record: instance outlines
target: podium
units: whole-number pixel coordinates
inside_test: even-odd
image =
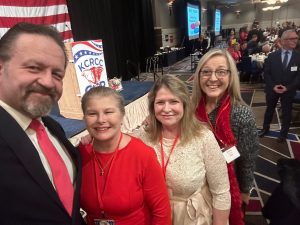
[[[81,96],[77,78],[73,59],[71,42],[67,43],[65,43],[66,50],[68,58],[68,60],[64,79],[63,80],[63,93],[58,103],[60,111],[60,114],[67,118],[78,119],[82,120],[83,114],[81,108]]]

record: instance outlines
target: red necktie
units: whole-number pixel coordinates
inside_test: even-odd
[[[54,184],[59,197],[64,206],[70,215],[72,215],[73,198],[73,194],[74,190],[70,177],[65,164],[63,160],[50,140],[46,132],[44,127],[39,120],[33,119],[29,126],[32,129],[36,131],[37,140],[39,145],[43,152],[50,166],[52,173]]]

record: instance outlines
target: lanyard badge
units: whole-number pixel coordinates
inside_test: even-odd
[[[116,224],[114,220],[99,219],[94,219],[94,225],[115,225]]]
[[[229,163],[233,161],[239,157],[240,155],[240,154],[235,146],[234,146],[227,148],[223,148],[222,151],[224,157],[227,163]]]

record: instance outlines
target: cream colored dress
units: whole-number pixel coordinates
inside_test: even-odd
[[[207,129],[205,129],[201,137],[193,140],[186,145],[182,146],[177,144],[170,158],[166,173],[166,181],[169,191],[173,215],[172,214],[173,225],[212,225],[212,208],[223,210],[228,210],[230,207],[230,199],[229,184],[226,163],[218,144],[212,132]],[[161,160],[160,143],[154,144],[150,142],[145,131],[141,128],[135,131],[133,135],[142,139],[149,146],[153,147],[156,152],[158,159],[161,165]],[[163,139],[163,148],[165,155],[165,161],[167,160],[174,140],[168,139]]]

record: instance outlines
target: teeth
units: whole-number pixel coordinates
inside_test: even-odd
[[[107,128],[95,128],[96,130],[103,131],[109,129]]]

